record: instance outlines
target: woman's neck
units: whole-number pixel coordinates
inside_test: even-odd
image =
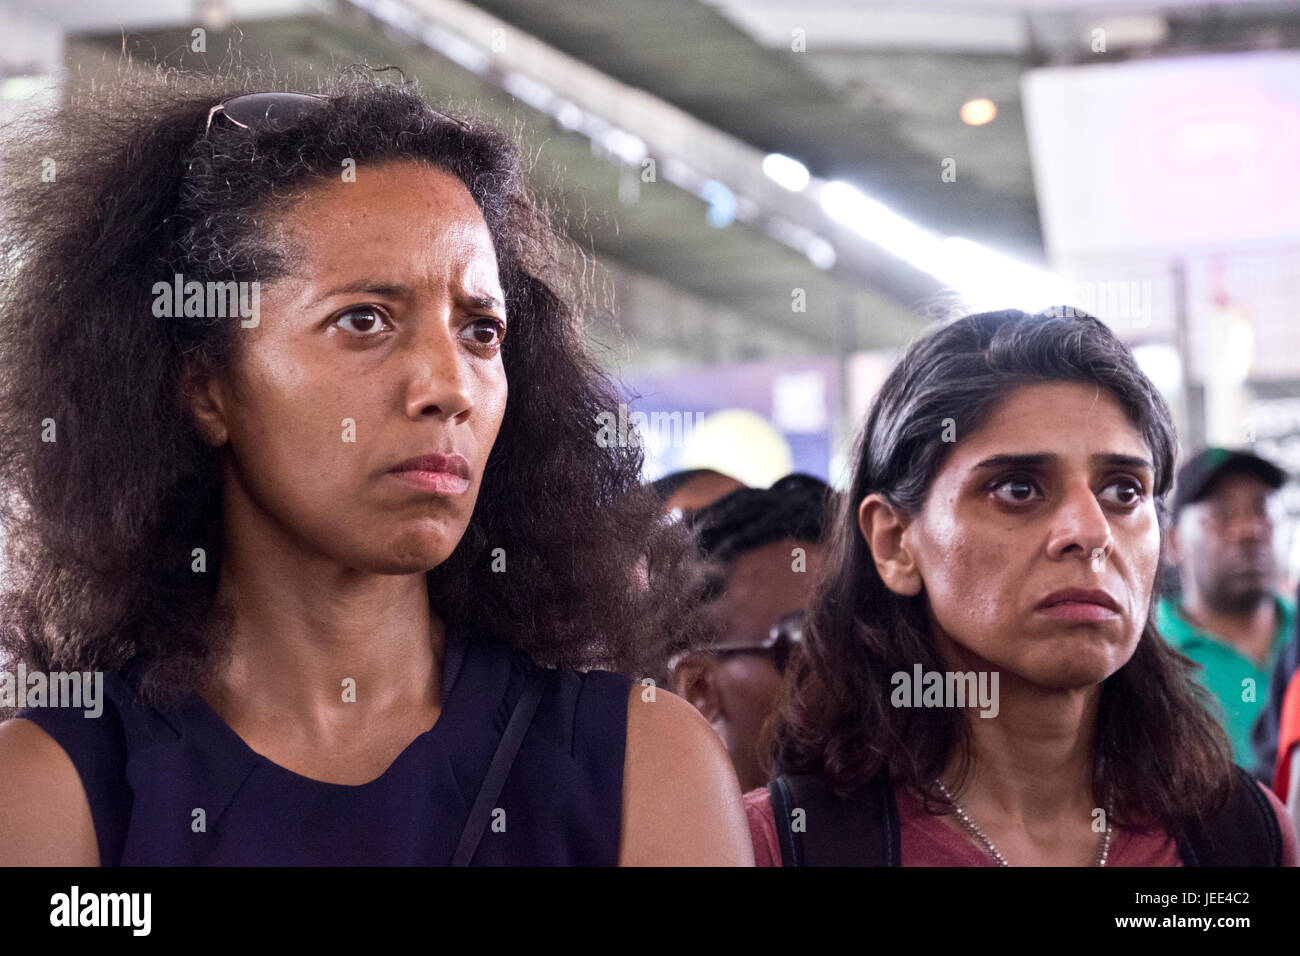
[[[966,815],[1012,865],[1088,865],[1097,860],[1109,820],[1093,787],[1094,740],[1102,685],[1055,690],[1031,682],[960,645],[936,627],[936,640],[944,666],[958,673],[996,672],[995,699],[987,709],[967,707],[963,712],[969,731],[969,772],[962,776],[960,754],[953,756],[941,779]],[[943,823],[987,851],[954,813],[941,817]]]
[[[1033,829],[1057,824],[1062,818],[1088,820],[1098,804],[1092,789],[1093,744],[1099,688],[1067,691],[1049,691],[1030,686],[1005,672],[1000,675],[999,712],[995,718],[983,719],[973,710],[967,711],[973,769],[957,798],[975,819],[998,819],[1011,826]],[[957,761],[953,761],[945,780],[954,780]]]
[[[247,514],[228,516],[217,601],[234,612],[229,656],[203,694],[232,723],[243,714],[277,714],[298,724],[303,733],[328,738],[342,723],[353,727],[385,719],[389,715],[436,710],[445,633],[442,621],[430,610],[425,574],[387,575],[351,569],[285,535],[282,528],[265,518],[254,520]]]

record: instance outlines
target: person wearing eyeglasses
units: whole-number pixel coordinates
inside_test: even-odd
[[[912,344],[880,387],[859,436],[850,491],[828,529],[826,569],[810,605],[786,698],[770,731],[774,780],[745,795],[759,865],[974,866],[1295,866],[1296,835],[1278,798],[1232,762],[1231,746],[1189,661],[1173,650],[1156,629],[1154,586],[1161,550],[1163,502],[1172,481],[1176,439],[1168,407],[1124,344],[1096,318],[1056,309],[1033,315],[1014,310],[970,315],[942,325]]]
[[[822,565],[823,551],[819,540],[835,494],[826,483],[810,475],[792,474],[764,489],[740,489],[697,511],[691,519],[703,558],[714,568],[703,612],[715,637],[706,649],[677,656],[670,668],[673,689],[703,713],[725,743],[743,789],[761,786],[768,778],[757,747],[761,732],[782,692],[785,669],[799,642],[801,615]]]
[[[1278,503],[1277,492],[1286,479],[1282,469],[1251,452],[1214,447],[1192,454],[1178,471],[1168,549],[1179,576],[1180,596],[1162,598],[1158,608],[1158,626],[1163,636],[1184,655],[1202,666],[1201,680],[1216,699],[1238,763],[1249,768],[1263,781],[1272,782],[1277,742],[1277,717],[1270,723],[1272,752],[1257,754],[1252,747],[1252,728],[1270,713],[1270,679],[1295,631],[1296,609],[1293,600],[1277,591],[1280,579],[1274,547],[1274,526]]]
[[[434,112],[411,87],[347,73],[317,93],[245,92],[228,80],[175,74],[71,93],[66,104],[5,144],[1,225],[6,231],[0,340],[0,473],[7,552],[0,653],[33,671],[100,674],[105,698],[97,715],[35,697],[0,729],[0,864],[281,865],[752,864],[739,788],[724,748],[690,704],[632,680],[660,664],[682,623],[655,595],[683,590],[688,538],[640,485],[641,451],[598,444],[595,412],[621,400],[581,348],[577,291],[559,239],[531,195],[516,143],[489,124]],[[57,175],[41,182],[42,157],[57,157]]]

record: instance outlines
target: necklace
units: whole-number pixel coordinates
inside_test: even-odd
[[[961,823],[975,838],[988,855],[992,857],[1000,866],[1009,867],[1009,863],[955,799],[941,781],[935,780],[936,784],[944,797],[953,807]],[[1103,868],[1107,861],[1112,835],[1109,810],[1105,812],[1107,824],[1094,865]]]

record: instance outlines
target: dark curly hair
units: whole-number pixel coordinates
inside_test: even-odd
[[[598,445],[596,415],[617,406],[620,396],[584,348],[581,323],[586,302],[573,245],[560,238],[551,212],[532,194],[514,137],[467,114],[452,122],[432,114],[411,82],[352,67],[311,89],[329,102],[284,128],[246,130],[207,121],[212,106],[238,93],[284,85],[166,70],[94,91],[74,91],[59,108],[26,117],[6,130],[0,222],[5,250],[0,297],[0,510],[5,538],[5,580],[0,602],[0,653],[48,669],[109,670],[138,655],[146,662],[140,694],[157,704],[176,700],[210,675],[229,629],[215,594],[219,573],[191,573],[191,548],[205,547],[211,571],[220,571],[222,509],[219,452],[205,444],[177,393],[186,371],[219,372],[233,360],[231,319],[155,320],[150,307],[153,283],[177,273],[203,281],[273,280],[292,256],[265,226],[323,177],[337,177],[345,158],[360,164],[399,160],[430,164],[459,178],[478,204],[495,244],[512,329],[502,352],[509,399],[469,526],[449,559],[426,574],[431,606],[447,623],[465,622],[495,632],[543,664],[656,673],[667,656],[690,645],[688,609],[695,590],[684,529],[662,521],[654,494],[640,486],[641,449]],[[492,548],[507,549],[510,574],[488,574]]]
[[[857,508],[867,495],[880,492],[901,513],[917,514],[952,445],[935,439],[951,417],[960,436],[975,433],[1016,386],[1046,382],[1077,382],[1101,387],[1117,399],[1153,454],[1155,497],[1163,535],[1176,450],[1176,433],[1166,403],[1113,332],[1095,318],[1057,309],[1034,315],[1012,310],[969,316],[938,328],[911,345],[882,385],[859,436],[853,480],[829,533],[826,567],[809,609],[802,653],[796,657],[778,720],[768,727],[772,761],[778,773],[817,773],[840,795],[853,791],[884,770],[896,785],[911,786],[932,809],[948,805],[934,782],[956,755],[961,776],[970,771],[969,728],[963,712],[952,708],[898,708],[890,705],[890,675],[920,662],[924,670],[945,670],[927,621],[924,593],[909,598],[892,592],[882,581],[857,523]],[[1116,823],[1177,834],[1225,802],[1231,785],[1231,752],[1227,737],[1210,712],[1214,701],[1195,679],[1197,666],[1173,650],[1155,629],[1155,589],[1134,656],[1103,684],[1095,732],[1093,788],[1109,800]]]

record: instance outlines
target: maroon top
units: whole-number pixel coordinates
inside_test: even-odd
[[[927,812],[920,801],[908,791],[895,788],[894,792],[899,818],[902,867],[944,866],[997,866],[996,861],[942,821],[941,817]],[[1120,829],[1115,831],[1107,862],[1107,866],[1182,866],[1175,841],[1163,833],[1142,834]],[[757,866],[782,866],[778,835],[768,790],[764,786],[744,794],[744,801]],[[1269,788],[1261,786],[1277,816],[1283,839],[1283,866],[1298,866],[1296,833],[1285,808]]]

